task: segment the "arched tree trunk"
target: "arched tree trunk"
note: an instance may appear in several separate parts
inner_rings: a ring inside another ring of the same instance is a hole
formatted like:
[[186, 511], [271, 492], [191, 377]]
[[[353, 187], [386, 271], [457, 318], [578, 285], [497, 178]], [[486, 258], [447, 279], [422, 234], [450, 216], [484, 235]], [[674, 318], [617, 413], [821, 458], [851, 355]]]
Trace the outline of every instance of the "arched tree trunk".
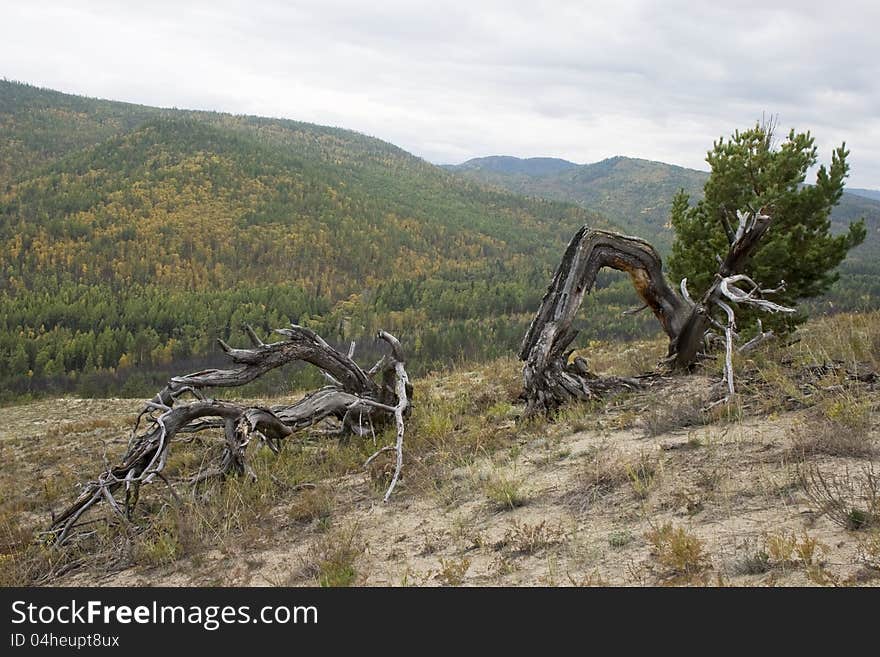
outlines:
[[[585, 295], [590, 292], [600, 269], [608, 267], [628, 273], [640, 297], [657, 318], [670, 341], [665, 363], [673, 369], [688, 369], [695, 363], [704, 346], [705, 333], [714, 325], [720, 326], [710, 315], [713, 305], [729, 309], [722, 298], [741, 303], [751, 303], [772, 311], [792, 311], [762, 300], [758, 294], [763, 291], [755, 284], [749, 293], [734, 287], [735, 282], [751, 279], [739, 275], [770, 223], [770, 217], [761, 213], [741, 216], [738, 232], [730, 237], [730, 249], [720, 265], [714, 282], [695, 303], [687, 293], [686, 281], [682, 281], [680, 294], [670, 286], [663, 275], [661, 258], [650, 244], [638, 238], [584, 226], [575, 235], [568, 245], [540, 307], [523, 340], [519, 357], [525, 363], [523, 371], [524, 394], [527, 402], [526, 416], [541, 412], [550, 413], [571, 399], [588, 400], [615, 390], [639, 388], [644, 384], [642, 379], [612, 377], [600, 378], [590, 372], [585, 360], [577, 357], [570, 363], [571, 345], [577, 335], [573, 322]], [[728, 330], [732, 331], [733, 319], [731, 314]]]

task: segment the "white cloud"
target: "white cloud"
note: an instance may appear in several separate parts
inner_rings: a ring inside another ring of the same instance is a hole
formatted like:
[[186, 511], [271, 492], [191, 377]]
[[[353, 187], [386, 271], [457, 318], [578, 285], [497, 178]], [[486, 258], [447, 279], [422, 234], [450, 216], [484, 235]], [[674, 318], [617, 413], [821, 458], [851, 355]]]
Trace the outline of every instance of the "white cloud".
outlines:
[[442, 2], [274, 1], [146, 2], [30, 0], [26, 3], [0, 0], [0, 75], [75, 93], [150, 104], [277, 116], [346, 127], [380, 137], [434, 162], [455, 162], [481, 155], [557, 156], [585, 163], [620, 153], [700, 168], [713, 139], [750, 125], [765, 113], [780, 114], [780, 128], [810, 129], [817, 138], [822, 159], [829, 160], [831, 148], [845, 140], [852, 152], [850, 185], [880, 188], [880, 47], [874, 33], [880, 14], [877, 2], [742, 2], [725, 4], [696, 2]]

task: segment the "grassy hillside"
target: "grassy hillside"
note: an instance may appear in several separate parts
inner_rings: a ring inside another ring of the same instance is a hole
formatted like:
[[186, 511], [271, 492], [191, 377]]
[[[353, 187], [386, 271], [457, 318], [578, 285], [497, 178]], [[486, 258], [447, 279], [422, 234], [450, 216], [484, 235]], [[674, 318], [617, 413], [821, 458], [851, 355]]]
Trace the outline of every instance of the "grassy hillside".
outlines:
[[[457, 358], [489, 357], [514, 350], [568, 239], [581, 224], [607, 225], [595, 215], [570, 204], [520, 197], [468, 181], [379, 140], [349, 131], [284, 120], [149, 108], [77, 97], [0, 81], [0, 123], [12, 139], [0, 146], [5, 181], [0, 184], [0, 382], [7, 397], [47, 390], [74, 390], [84, 394], [145, 394], [169, 374], [212, 362], [216, 337], [238, 342], [245, 321], [264, 332], [293, 320], [310, 325], [336, 341], [358, 340], [364, 350], [378, 326], [400, 334], [417, 371], [446, 364]], [[625, 318], [614, 324], [598, 314], [585, 317], [594, 334], [637, 334], [652, 323], [646, 318]], [[622, 285], [601, 291], [593, 302], [623, 309], [634, 296]]]

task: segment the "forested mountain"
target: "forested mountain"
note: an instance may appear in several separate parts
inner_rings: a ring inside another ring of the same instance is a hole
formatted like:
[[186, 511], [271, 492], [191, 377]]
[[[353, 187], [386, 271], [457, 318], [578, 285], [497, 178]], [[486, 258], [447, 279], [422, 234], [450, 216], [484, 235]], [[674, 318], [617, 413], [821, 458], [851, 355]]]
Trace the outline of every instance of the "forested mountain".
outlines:
[[[658, 248], [665, 249], [671, 245], [672, 233], [663, 227], [668, 221], [672, 197], [682, 187], [692, 194], [699, 193], [708, 174], [661, 163], [623, 157], [615, 157], [593, 164], [577, 165], [563, 160], [568, 166], [557, 166], [555, 170], [537, 171], [533, 168], [513, 165], [517, 158], [500, 158], [505, 166], [492, 165], [499, 160], [495, 158], [480, 158], [447, 168], [461, 173], [470, 179], [490, 184], [520, 194], [572, 202], [594, 210], [610, 218], [631, 234], [637, 235], [654, 242]], [[520, 160], [526, 164], [530, 159]]]
[[[6, 397], [49, 390], [97, 394], [145, 394], [171, 373], [217, 362], [216, 337], [242, 342], [241, 325], [249, 321], [262, 333], [296, 319], [339, 341], [359, 340], [361, 353], [371, 347], [368, 337], [380, 326], [399, 334], [412, 357], [414, 371], [438, 366], [459, 357], [483, 357], [511, 351], [518, 343], [568, 239], [581, 224], [608, 225], [597, 216], [571, 204], [522, 197], [470, 182], [388, 144], [350, 131], [283, 120], [153, 108], [82, 98], [4, 81], [0, 85], [0, 316], [0, 384]], [[614, 324], [598, 314], [585, 316], [596, 337], [643, 331], [649, 318], [625, 318]], [[621, 282], [596, 293], [593, 302], [621, 309], [635, 297]]]
[[108, 138], [135, 128], [151, 118], [157, 118], [168, 112], [159, 109], [87, 98], [54, 92], [5, 80], [0, 81], [0, 189], [13, 180], [26, 177], [39, 166], [50, 163], [71, 152], [95, 145]]
[[446, 166], [451, 169], [472, 170], [488, 175], [496, 173], [511, 179], [520, 175], [526, 179], [536, 177], [551, 176], [555, 174], [577, 168], [579, 165], [560, 158], [539, 157], [533, 158], [519, 158], [508, 156], [489, 156], [485, 157], [472, 159], [460, 165]]
[[847, 191], [851, 194], [874, 200], [880, 201], [880, 190], [868, 189], [856, 188], [848, 187]]
[[[698, 192], [704, 173], [621, 157], [584, 167], [553, 158], [488, 158], [450, 169], [432, 165], [390, 144], [351, 131], [284, 120], [149, 107], [74, 96], [0, 80], [0, 381], [0, 400], [50, 391], [139, 396], [152, 393], [170, 374], [221, 364], [215, 338], [241, 344], [244, 322], [265, 333], [292, 320], [310, 326], [341, 344], [355, 339], [362, 359], [371, 358], [372, 336], [380, 326], [399, 335], [410, 355], [413, 374], [461, 359], [484, 358], [515, 351], [568, 240], [580, 225], [610, 226], [653, 239], [663, 249], [667, 201], [681, 185]], [[622, 317], [619, 311], [638, 303], [627, 279], [604, 272], [579, 319], [585, 340], [638, 336], [658, 330], [649, 314]], [[839, 307], [871, 305], [879, 296], [876, 258], [864, 246], [851, 259], [847, 285], [834, 293]], [[846, 217], [874, 211], [871, 199], [847, 196]], [[299, 372], [267, 379], [269, 385], [313, 384]], [[869, 217], [869, 241], [876, 245], [878, 224]]]
[[[577, 165], [563, 160], [557, 162], [554, 170], [540, 170], [528, 165], [532, 160], [498, 156], [471, 160], [460, 165], [445, 167], [467, 178], [520, 194], [575, 203], [603, 215], [627, 232], [647, 239], [665, 254], [671, 246], [674, 235], [668, 223], [672, 200], [676, 192], [682, 188], [691, 195], [692, 204], [700, 199], [708, 173], [652, 161], [622, 157], [613, 157], [594, 164]], [[842, 232], [850, 222], [864, 217], [868, 233], [865, 242], [850, 253], [841, 267], [841, 279], [821, 303], [839, 308], [855, 309], [880, 306], [880, 207], [879, 192], [868, 190], [852, 190], [845, 193], [832, 213], [832, 232]]]
[[[550, 158], [533, 158], [521, 159], [505, 155], [472, 159], [462, 164], [445, 167], [470, 179], [493, 185], [520, 194], [576, 203], [599, 213], [631, 233], [646, 238], [664, 251], [671, 245], [673, 234], [667, 224], [673, 196], [682, 187], [695, 201], [701, 198], [703, 185], [708, 177], [707, 172], [647, 160], [617, 156], [595, 163], [582, 165]], [[832, 215], [833, 229], [842, 228], [854, 219], [864, 216], [869, 229], [867, 247], [863, 246], [862, 251], [880, 250], [880, 191], [854, 189], [846, 192]], [[531, 166], [534, 161], [552, 161], [556, 166], [542, 168]]]

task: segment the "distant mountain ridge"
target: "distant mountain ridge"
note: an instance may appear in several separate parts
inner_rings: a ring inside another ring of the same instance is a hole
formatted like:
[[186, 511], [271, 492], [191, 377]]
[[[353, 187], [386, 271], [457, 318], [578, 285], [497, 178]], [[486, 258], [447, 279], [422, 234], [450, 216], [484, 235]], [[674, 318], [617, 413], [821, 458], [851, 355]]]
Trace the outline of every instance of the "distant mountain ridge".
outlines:
[[508, 156], [491, 156], [472, 159], [460, 165], [443, 165], [447, 168], [454, 169], [458, 168], [485, 171], [492, 171], [504, 174], [523, 174], [529, 176], [537, 176], [553, 174], [575, 168], [581, 165], [558, 158], [543, 157], [527, 158], [520, 158]]
[[[617, 156], [594, 163], [581, 165], [553, 158], [535, 158], [521, 159], [505, 155], [473, 159], [459, 165], [451, 165], [446, 168], [468, 178], [521, 194], [574, 203], [599, 213], [628, 232], [653, 242], [663, 252], [671, 246], [673, 235], [668, 223], [672, 200], [680, 188], [690, 195], [692, 204], [701, 198], [703, 186], [709, 174], [701, 171], [649, 160]], [[832, 230], [840, 230], [851, 221], [865, 216], [868, 231], [866, 243], [849, 255], [850, 265], [880, 257], [880, 190], [853, 189], [845, 191], [842, 200], [832, 213]], [[555, 168], [541, 170], [528, 164], [533, 160], [557, 162]]]
[[880, 201], [880, 190], [870, 189], [856, 188], [848, 187], [847, 190], [848, 193], [874, 200]]
[[[555, 167], [538, 172], [532, 167], [517, 163], [517, 158], [495, 156], [490, 158], [479, 158], [447, 168], [469, 178], [520, 194], [576, 203], [604, 215], [630, 233], [655, 241], [658, 247], [665, 251], [671, 244], [671, 233], [665, 229], [672, 197], [682, 187], [694, 196], [699, 193], [706, 178], [706, 173], [647, 160], [617, 156], [594, 163], [581, 165], [566, 161], [546, 158], [556, 163]], [[524, 164], [532, 160], [519, 160]]]

